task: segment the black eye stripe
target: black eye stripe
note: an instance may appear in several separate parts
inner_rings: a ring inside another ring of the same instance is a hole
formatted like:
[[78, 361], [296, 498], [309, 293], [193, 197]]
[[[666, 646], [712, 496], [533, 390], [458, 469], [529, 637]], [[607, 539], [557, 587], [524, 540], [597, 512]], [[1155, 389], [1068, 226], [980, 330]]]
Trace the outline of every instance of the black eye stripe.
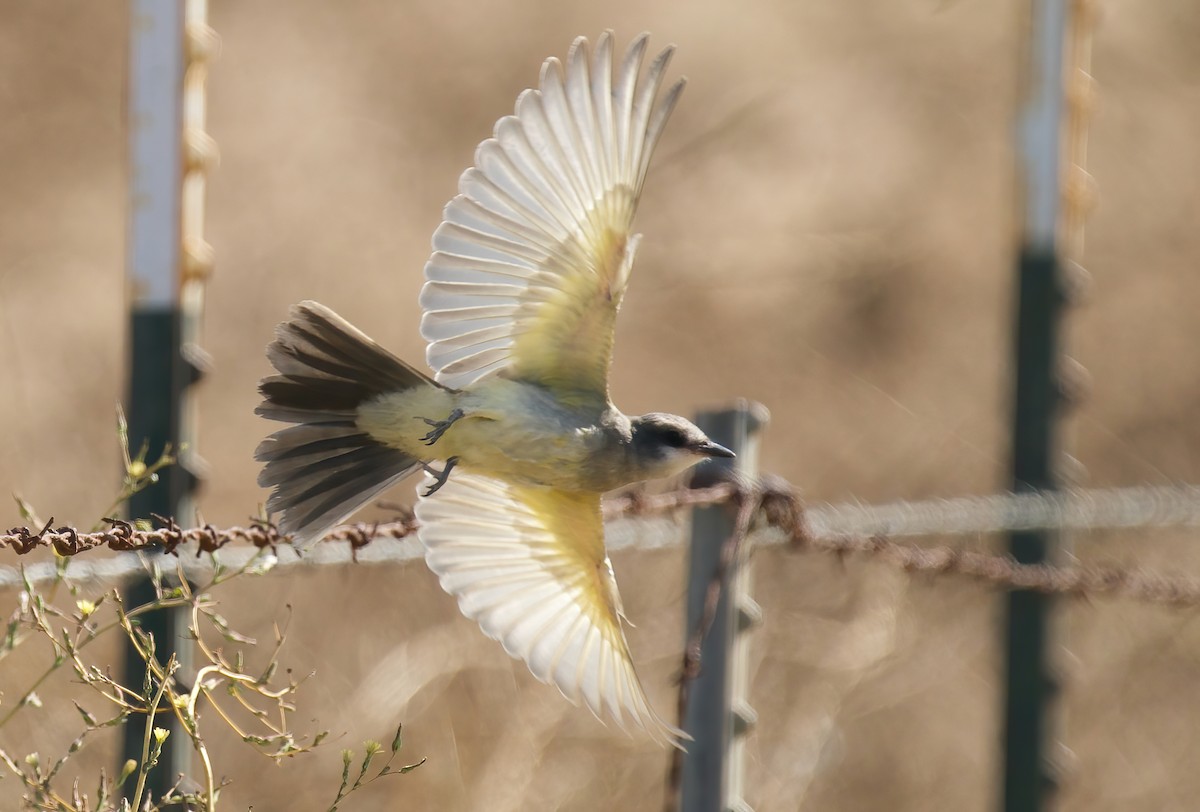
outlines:
[[669, 430], [663, 434], [663, 441], [669, 446], [679, 448], [685, 446], [687, 442], [686, 436], [681, 432], [677, 430]]

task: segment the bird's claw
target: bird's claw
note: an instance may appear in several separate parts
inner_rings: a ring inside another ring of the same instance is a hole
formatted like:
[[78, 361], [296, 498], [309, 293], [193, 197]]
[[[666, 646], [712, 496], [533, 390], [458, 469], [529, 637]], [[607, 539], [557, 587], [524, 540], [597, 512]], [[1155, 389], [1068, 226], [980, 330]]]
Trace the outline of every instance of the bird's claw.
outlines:
[[427, 489], [422, 494], [423, 497], [429, 497], [439, 490], [447, 481], [451, 471], [459, 461], [458, 456], [452, 456], [447, 459], [443, 468], [440, 472], [424, 462], [421, 464], [424, 471], [435, 478], [435, 482]]
[[431, 446], [439, 440], [442, 436], [455, 422], [463, 417], [465, 413], [460, 409], [454, 408], [445, 420], [435, 420], [428, 418], [420, 417], [414, 418], [421, 420], [428, 425], [432, 427], [432, 430], [419, 439], [427, 446]]

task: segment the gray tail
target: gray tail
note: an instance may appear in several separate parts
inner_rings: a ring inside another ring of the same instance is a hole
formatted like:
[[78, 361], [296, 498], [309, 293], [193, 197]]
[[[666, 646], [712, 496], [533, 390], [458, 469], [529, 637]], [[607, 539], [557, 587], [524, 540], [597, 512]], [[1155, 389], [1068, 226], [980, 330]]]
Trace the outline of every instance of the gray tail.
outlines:
[[292, 307], [290, 319], [277, 327], [275, 340], [267, 347], [268, 358], [279, 374], [264, 378], [258, 387], [264, 399], [255, 412], [270, 419], [295, 424], [269, 435], [256, 449], [255, 458], [266, 464], [257, 479], [260, 486], [272, 488], [266, 509], [280, 516], [278, 527], [300, 545], [308, 544], [421, 465], [419, 460], [379, 442], [356, 426], [358, 405], [376, 396], [420, 386], [439, 385], [391, 354], [328, 308], [310, 300]]

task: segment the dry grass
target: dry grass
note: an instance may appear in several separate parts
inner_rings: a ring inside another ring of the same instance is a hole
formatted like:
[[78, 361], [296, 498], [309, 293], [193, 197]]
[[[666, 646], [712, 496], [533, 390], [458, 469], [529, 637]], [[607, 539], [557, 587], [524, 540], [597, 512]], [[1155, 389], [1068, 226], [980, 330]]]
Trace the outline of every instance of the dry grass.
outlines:
[[[201, 450], [213, 468], [202, 503], [207, 521], [241, 524], [260, 498], [250, 451], [267, 428], [251, 414], [270, 330], [294, 300], [320, 299], [408, 358], [421, 358], [416, 297], [430, 234], [474, 148], [549, 54], [563, 55], [572, 36], [614, 26], [622, 42], [644, 28], [680, 46], [675, 69], [691, 80], [652, 171], [639, 226], [646, 236], [619, 333], [613, 394], [626, 411], [692, 411], [743, 396], [763, 401], [774, 413], [763, 466], [801, 484], [810, 500], [875, 500], [987, 492], [1004, 486], [1014, 191], [1011, 140], [1021, 18], [1010, 2], [655, 4], [416, 3], [212, 2], [211, 21], [224, 42], [211, 79], [210, 127], [223, 155], [211, 187], [209, 237], [218, 252], [204, 339], [217, 365], [201, 391]], [[0, 350], [9, 395], [0, 402], [0, 492], [16, 489], [59, 520], [88, 520], [105, 505], [119, 471], [110, 415], [122, 389], [124, 177], [122, 95], [126, 19], [120, 3], [6, 3], [0, 11]], [[757, 591], [768, 618], [757, 639], [753, 697], [765, 722], [751, 743], [750, 800], [759, 809], [991, 810], [995, 805], [1000, 600], [970, 584], [916, 582], [875, 566], [769, 552], [759, 558]], [[349, 569], [245, 583], [232, 589], [223, 611], [245, 630], [265, 629], [286, 600], [296, 605], [291, 664], [319, 670], [302, 709], [350, 738], [385, 737], [403, 719], [407, 752], [430, 760], [400, 784], [369, 788], [348, 809], [656, 809], [667, 755], [605, 729], [537, 683], [462, 618], [424, 567]], [[1092, 298], [1071, 315], [1069, 348], [1093, 376], [1092, 393], [1070, 425], [1069, 444], [1097, 485], [1200, 480], [1199, 230], [1200, 14], [1187, 0], [1104, 5], [1093, 64], [1102, 95], [1089, 147], [1101, 201], [1087, 228]], [[1195, 624], [1189, 614], [1101, 602], [1069, 608], [1065, 743], [1077, 755], [1062, 796], [1065, 810], [1188, 809], [1200, 788]], [[668, 706], [671, 672], [682, 644], [679, 553], [623, 553], [615, 563], [635, 629], [631, 640], [655, 701]], [[230, 808], [317, 808], [341, 772], [336, 750], [277, 768], [245, 757], [237, 741], [214, 742], [215, 759], [236, 783], [225, 794]], [[1195, 539], [1179, 533], [1079, 539], [1079, 555], [1200, 569]], [[48, 750], [72, 737], [70, 705], [0, 735]], [[0, 687], [10, 702], [30, 664], [6, 661]]]

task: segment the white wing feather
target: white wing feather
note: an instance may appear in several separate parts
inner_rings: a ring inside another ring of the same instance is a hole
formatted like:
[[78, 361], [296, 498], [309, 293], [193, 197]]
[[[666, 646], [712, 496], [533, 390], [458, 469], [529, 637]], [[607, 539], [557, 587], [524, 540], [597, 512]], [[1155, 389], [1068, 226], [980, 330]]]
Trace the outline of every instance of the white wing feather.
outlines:
[[[427, 282], [421, 293], [423, 337], [428, 341], [427, 359], [439, 382], [458, 389], [525, 360], [537, 372], [555, 366], [541, 328], [552, 321], [555, 336], [563, 333], [562, 319], [576, 318], [591, 299], [604, 299], [616, 313], [632, 260], [626, 241], [653, 149], [683, 86], [682, 79], [658, 97], [672, 48], [662, 51], [638, 82], [647, 39], [643, 34], [630, 47], [613, 77], [612, 33], [604, 33], [589, 61], [587, 39], [577, 38], [570, 51], [565, 68], [553, 57], [543, 64], [539, 90], [527, 90], [518, 98], [515, 113], [498, 121], [493, 137], [478, 145], [474, 167], [462, 174], [458, 195], [446, 206], [443, 222], [432, 237], [433, 252], [425, 268]], [[586, 358], [585, 369], [602, 362], [605, 376], [612, 335], [591, 341], [598, 359]], [[579, 330], [611, 331], [610, 320], [581, 325]], [[579, 370], [586, 386], [595, 386], [596, 370]]]
[[[574, 495], [558, 500], [553, 491], [540, 492], [537, 503], [512, 486], [490, 478], [457, 472], [436, 493], [417, 502], [418, 533], [426, 549], [426, 560], [446, 591], [456, 597], [464, 615], [478, 622], [486, 635], [499, 641], [510, 655], [524, 661], [539, 680], [555, 685], [570, 701], [584, 704], [601, 719], [612, 718], [623, 729], [630, 725], [645, 729], [656, 741], [678, 745], [684, 734], [668, 724], [652, 709], [634, 669], [616, 608], [616, 586], [603, 546], [598, 495], [594, 509], [582, 508]], [[560, 538], [551, 527], [593, 528], [596, 538]]]

